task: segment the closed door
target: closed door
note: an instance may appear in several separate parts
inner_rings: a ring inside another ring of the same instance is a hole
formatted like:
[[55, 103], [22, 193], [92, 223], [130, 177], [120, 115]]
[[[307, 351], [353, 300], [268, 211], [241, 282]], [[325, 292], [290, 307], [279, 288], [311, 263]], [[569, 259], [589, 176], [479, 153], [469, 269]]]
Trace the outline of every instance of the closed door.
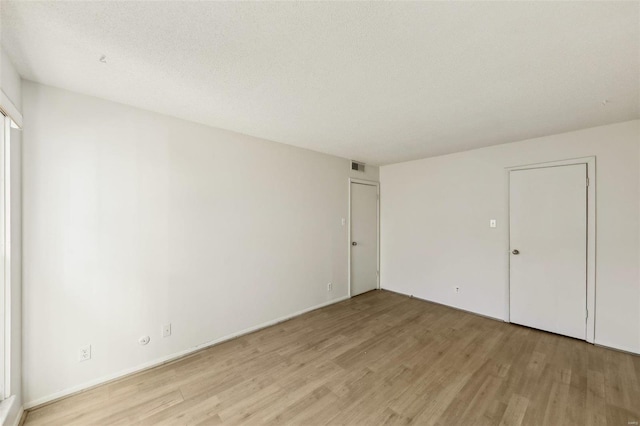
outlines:
[[510, 174], [510, 321], [519, 324], [580, 339], [586, 339], [587, 197], [587, 164], [572, 165], [511, 171]]
[[351, 182], [351, 239], [350, 243], [351, 257], [351, 295], [354, 296], [377, 288], [378, 275], [377, 264], [378, 242], [378, 221], [377, 217], [378, 193], [377, 186]]

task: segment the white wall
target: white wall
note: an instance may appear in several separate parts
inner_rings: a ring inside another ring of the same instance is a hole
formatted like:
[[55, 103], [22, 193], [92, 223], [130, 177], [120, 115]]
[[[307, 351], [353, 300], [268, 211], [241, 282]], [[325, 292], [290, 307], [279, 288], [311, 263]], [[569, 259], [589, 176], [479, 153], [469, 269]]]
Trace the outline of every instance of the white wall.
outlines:
[[[22, 338], [21, 325], [22, 311], [21, 288], [21, 263], [22, 259], [21, 232], [21, 130], [11, 129], [10, 141], [11, 147], [11, 210], [12, 219], [11, 228], [11, 237], [12, 241], [11, 252], [11, 346], [10, 363], [11, 367], [10, 376], [11, 384], [10, 392], [13, 397], [5, 421], [8, 425], [14, 424], [18, 419], [22, 405], [22, 370], [21, 365], [22, 349], [21, 342]], [[21, 114], [22, 102], [22, 85], [21, 78], [2, 47], [0, 47], [0, 88], [6, 95], [17, 111]]]
[[18, 110], [21, 111], [22, 107], [21, 84], [21, 78], [14, 66], [2, 47], [0, 45], [0, 88], [7, 96]]
[[[25, 81], [23, 87], [24, 121], [24, 319], [24, 395], [27, 407], [188, 349], [347, 295], [347, 227], [340, 222], [348, 213], [348, 177], [353, 176], [378, 180], [378, 168], [370, 167], [367, 175], [351, 172], [348, 160], [241, 135]], [[88, 362], [77, 362], [78, 349], [91, 343], [94, 357]], [[171, 322], [173, 336], [161, 339], [161, 325]], [[137, 341], [142, 335], [151, 335], [151, 344], [142, 347]], [[326, 283], [333, 282], [333, 292], [328, 294]]]
[[[640, 353], [640, 208], [640, 120], [628, 122], [448, 155], [381, 167], [381, 287], [504, 320], [508, 280], [508, 224], [506, 167], [589, 156], [597, 156], [597, 210], [596, 343]], [[498, 229], [489, 228], [489, 219], [498, 219]], [[459, 295], [454, 292], [455, 285], [461, 288]]]

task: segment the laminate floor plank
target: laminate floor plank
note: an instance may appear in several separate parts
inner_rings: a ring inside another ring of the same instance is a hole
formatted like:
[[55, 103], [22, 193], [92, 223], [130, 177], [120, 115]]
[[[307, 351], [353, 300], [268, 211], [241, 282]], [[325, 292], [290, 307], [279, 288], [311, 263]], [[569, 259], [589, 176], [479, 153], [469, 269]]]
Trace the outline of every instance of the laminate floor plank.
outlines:
[[447, 307], [385, 291], [373, 291], [206, 349], [174, 361], [27, 411], [25, 426], [54, 425], [261, 425], [379, 425], [559, 425], [626, 426], [640, 420], [640, 357], [592, 345], [573, 339], [486, 318]]

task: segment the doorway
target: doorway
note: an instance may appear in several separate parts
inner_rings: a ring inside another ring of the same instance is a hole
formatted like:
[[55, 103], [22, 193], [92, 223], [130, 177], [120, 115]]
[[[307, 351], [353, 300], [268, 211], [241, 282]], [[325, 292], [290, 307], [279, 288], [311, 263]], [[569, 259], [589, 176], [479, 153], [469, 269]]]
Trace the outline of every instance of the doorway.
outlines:
[[594, 300], [592, 255], [595, 232], [595, 208], [590, 181], [595, 159], [590, 161], [578, 160], [537, 165], [509, 170], [509, 284], [509, 322], [593, 342], [593, 310]]
[[349, 244], [349, 283], [350, 296], [358, 295], [379, 288], [379, 184], [375, 182], [354, 179], [350, 179]]

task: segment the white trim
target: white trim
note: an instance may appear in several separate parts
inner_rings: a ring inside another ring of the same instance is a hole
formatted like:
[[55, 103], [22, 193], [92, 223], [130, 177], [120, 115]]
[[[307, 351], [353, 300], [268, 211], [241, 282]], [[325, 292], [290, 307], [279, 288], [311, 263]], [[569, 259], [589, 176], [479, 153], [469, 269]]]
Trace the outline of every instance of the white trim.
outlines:
[[[596, 176], [596, 156], [585, 157], [510, 167], [505, 168], [506, 178], [506, 195], [507, 199], [506, 208], [506, 217], [510, 220], [510, 201], [509, 197], [510, 181], [510, 171], [562, 166], [580, 164], [586, 164], [589, 184], [587, 188], [587, 282], [586, 286], [587, 296], [587, 304], [588, 316], [586, 320], [586, 341], [590, 343], [595, 343], [595, 322], [596, 310], [595, 308], [596, 270], [596, 185], [597, 181]], [[510, 240], [510, 229], [508, 224], [507, 229], [507, 250], [504, 252], [508, 259], [506, 272], [507, 276], [505, 319], [506, 322], [510, 322], [510, 258], [509, 254]]]
[[25, 407], [21, 406], [14, 421], [13, 426], [18, 426], [20, 425], [22, 421], [22, 417], [23, 417], [25, 413], [24, 408]]
[[617, 345], [611, 344], [607, 342], [602, 342], [597, 340], [593, 343], [597, 346], [612, 350], [631, 354], [636, 355], [640, 355], [640, 352], [631, 348]]
[[5, 425], [8, 417], [12, 410], [16, 400], [16, 396], [11, 396], [1, 401], [0, 402], [0, 425]]
[[[13, 395], [0, 402], [0, 425], [7, 425], [18, 426], [21, 422], [24, 415], [24, 406], [18, 406], [19, 400], [16, 395]], [[14, 419], [10, 424], [8, 420], [12, 418]]]
[[5, 333], [6, 327], [6, 295], [5, 291], [6, 287], [4, 270], [6, 263], [4, 259], [6, 254], [5, 237], [5, 200], [6, 202], [4, 181], [5, 173], [5, 160], [4, 158], [6, 133], [4, 128], [4, 124], [7, 119], [0, 111], [0, 252], [3, 256], [0, 260], [0, 361], [0, 401], [6, 400], [10, 395], [5, 388], [5, 369], [6, 353], [5, 349], [6, 341]]
[[347, 240], [348, 248], [348, 297], [351, 298], [351, 245], [352, 241], [351, 228], [352, 212], [351, 205], [352, 191], [351, 193], [352, 184], [362, 184], [376, 187], [377, 195], [377, 271], [377, 278], [376, 289], [380, 289], [380, 186], [379, 182], [355, 178], [349, 178], [348, 203], [348, 242]]
[[16, 106], [13, 103], [9, 97], [0, 89], [0, 111], [4, 113], [12, 119], [16, 123], [19, 128], [23, 128], [23, 117]]
[[4, 207], [3, 221], [4, 231], [4, 349], [4, 372], [3, 376], [4, 380], [4, 396], [11, 396], [11, 361], [12, 347], [11, 343], [12, 329], [12, 274], [11, 265], [12, 261], [11, 210], [11, 140], [10, 136], [11, 128], [11, 118], [4, 118], [4, 144], [3, 148], [4, 156], [3, 178], [4, 188], [2, 193], [4, 198], [3, 208]]
[[470, 314], [484, 318], [497, 321], [504, 323], [505, 322], [503, 318], [493, 316], [466, 309], [440, 302], [434, 300], [405, 293], [394, 290], [384, 289], [384, 291], [397, 294], [428, 303], [436, 304], [437, 305], [452, 309]]
[[23, 406], [25, 410], [36, 408], [41, 405], [46, 404], [55, 400], [88, 390], [90, 388], [116, 380], [132, 374], [141, 372], [170, 362], [201, 350], [242, 336], [277, 324], [291, 319], [312, 311], [347, 300], [349, 296], [344, 296], [296, 312], [225, 336], [202, 344], [197, 345], [191, 348], [156, 359], [142, 364], [132, 368], [130, 368], [92, 380], [76, 386], [59, 391], [33, 401], [25, 402]]

